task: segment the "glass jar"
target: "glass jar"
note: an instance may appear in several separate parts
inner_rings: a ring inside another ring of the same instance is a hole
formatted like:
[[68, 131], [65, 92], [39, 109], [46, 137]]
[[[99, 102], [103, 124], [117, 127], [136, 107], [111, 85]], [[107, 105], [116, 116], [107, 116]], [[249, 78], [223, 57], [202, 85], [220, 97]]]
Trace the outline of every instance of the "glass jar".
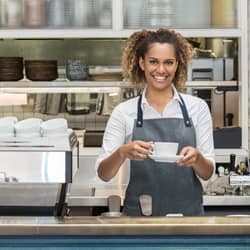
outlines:
[[24, 25], [27, 27], [33, 28], [37, 28], [46, 26], [47, 23], [46, 18], [46, 0], [24, 0]]
[[74, 3], [74, 26], [79, 27], [87, 27], [89, 24], [89, 16], [91, 9], [91, 4], [90, 2], [85, 0], [79, 1], [80, 0], [75, 0]]
[[232, 28], [236, 27], [237, 21], [237, 11], [236, 6], [237, 8], [236, 1], [237, 0], [211, 0], [211, 23], [212, 27], [221, 28]]
[[0, 12], [1, 18], [1, 26], [3, 27], [16, 28], [21, 26], [22, 24], [22, 1], [18, 0], [1, 0], [0, 4], [1, 14]]

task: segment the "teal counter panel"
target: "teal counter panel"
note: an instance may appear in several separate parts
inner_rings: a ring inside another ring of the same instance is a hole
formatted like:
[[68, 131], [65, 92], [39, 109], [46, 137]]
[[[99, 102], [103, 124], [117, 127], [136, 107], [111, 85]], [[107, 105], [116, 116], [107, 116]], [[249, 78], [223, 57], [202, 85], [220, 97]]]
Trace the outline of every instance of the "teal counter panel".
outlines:
[[82, 249], [87, 250], [87, 249], [96, 250], [114, 250], [112, 249], [121, 250], [161, 250], [165, 249], [170, 250], [207, 250], [211, 249], [216, 250], [250, 250], [250, 236], [240, 236], [236, 235], [224, 236], [201, 236], [197, 235], [195, 236], [142, 236], [138, 237], [132, 236], [111, 236], [113, 237], [101, 236], [86, 237], [72, 236], [68, 237], [62, 236], [43, 236], [39, 237], [35, 236], [26, 237], [28, 236], [8, 237], [0, 237], [0, 249], [11, 250], [15, 249], [24, 250], [30, 249], [35, 250], [54, 250], [58, 249], [63, 250], [78, 250]]

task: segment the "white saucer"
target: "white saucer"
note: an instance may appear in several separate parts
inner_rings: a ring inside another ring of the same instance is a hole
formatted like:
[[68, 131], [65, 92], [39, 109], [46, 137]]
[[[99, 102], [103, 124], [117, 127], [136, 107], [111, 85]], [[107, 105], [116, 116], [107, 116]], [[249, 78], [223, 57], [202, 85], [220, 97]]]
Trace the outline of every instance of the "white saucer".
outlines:
[[149, 157], [155, 161], [160, 162], [168, 162], [170, 163], [175, 162], [180, 159], [181, 159], [181, 156], [179, 155], [170, 155], [160, 156], [150, 155]]

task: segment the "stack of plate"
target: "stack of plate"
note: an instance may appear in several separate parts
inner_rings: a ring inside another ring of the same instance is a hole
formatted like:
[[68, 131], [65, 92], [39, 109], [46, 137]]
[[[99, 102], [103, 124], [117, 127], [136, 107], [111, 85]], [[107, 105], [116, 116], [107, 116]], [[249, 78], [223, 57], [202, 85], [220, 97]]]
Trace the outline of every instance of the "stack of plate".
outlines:
[[25, 70], [26, 76], [29, 80], [36, 81], [50, 81], [55, 80], [58, 76], [57, 65], [57, 61], [55, 60], [25, 60]]
[[0, 81], [15, 81], [19, 80], [23, 78], [23, 58], [21, 57], [0, 57]]

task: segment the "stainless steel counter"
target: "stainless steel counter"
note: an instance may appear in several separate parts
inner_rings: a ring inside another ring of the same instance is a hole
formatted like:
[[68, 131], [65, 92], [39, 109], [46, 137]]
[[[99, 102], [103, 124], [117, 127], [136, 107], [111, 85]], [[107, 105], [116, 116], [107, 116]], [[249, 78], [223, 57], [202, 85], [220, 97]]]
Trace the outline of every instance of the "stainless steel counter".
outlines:
[[231, 234], [240, 235], [250, 235], [250, 217], [171, 217], [133, 217], [108, 218], [100, 217], [68, 217], [64, 218], [46, 217], [0, 217], [0, 236], [25, 235], [96, 235], [227, 235]]

